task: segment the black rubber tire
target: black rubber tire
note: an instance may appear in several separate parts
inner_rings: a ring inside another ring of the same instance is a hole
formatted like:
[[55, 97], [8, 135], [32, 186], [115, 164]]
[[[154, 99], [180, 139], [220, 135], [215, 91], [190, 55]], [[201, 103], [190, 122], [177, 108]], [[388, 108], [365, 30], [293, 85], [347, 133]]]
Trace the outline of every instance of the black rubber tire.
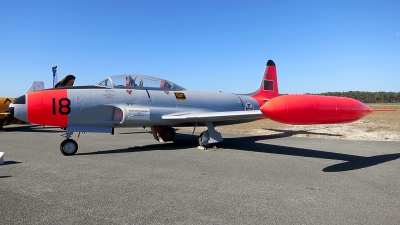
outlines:
[[203, 132], [199, 135], [198, 142], [199, 146], [201, 146], [202, 136], [204, 132]]
[[74, 155], [77, 151], [78, 149], [78, 145], [76, 141], [72, 139], [65, 139], [60, 145], [60, 150], [63, 155], [68, 156]]
[[168, 127], [164, 127], [164, 130], [163, 128], [165, 135], [166, 135], [168, 140], [166, 141], [174, 141], [174, 138], [176, 133], [174, 128], [167, 126]]

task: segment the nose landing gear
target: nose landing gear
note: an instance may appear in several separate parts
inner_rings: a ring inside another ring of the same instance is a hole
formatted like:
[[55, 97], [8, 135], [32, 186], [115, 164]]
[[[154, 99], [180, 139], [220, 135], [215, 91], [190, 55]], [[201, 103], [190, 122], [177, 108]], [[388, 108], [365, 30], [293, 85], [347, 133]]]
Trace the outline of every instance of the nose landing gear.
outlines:
[[60, 135], [66, 138], [60, 145], [60, 150], [63, 155], [68, 156], [74, 155], [77, 151], [78, 149], [78, 145], [76, 141], [70, 138], [73, 134], [74, 133], [67, 130], [65, 133], [66, 134]]
[[63, 155], [68, 156], [74, 155], [77, 151], [78, 149], [78, 145], [76, 141], [68, 138], [69, 139], [65, 139], [60, 145], [60, 150]]

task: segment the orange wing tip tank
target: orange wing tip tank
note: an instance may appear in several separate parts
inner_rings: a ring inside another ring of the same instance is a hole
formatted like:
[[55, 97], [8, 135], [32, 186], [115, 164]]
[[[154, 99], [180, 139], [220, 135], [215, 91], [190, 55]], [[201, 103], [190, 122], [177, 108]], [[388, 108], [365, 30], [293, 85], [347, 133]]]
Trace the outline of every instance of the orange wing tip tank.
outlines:
[[272, 99], [264, 104], [261, 108], [261, 111], [269, 118], [275, 121], [288, 124], [300, 125], [317, 124], [322, 124], [345, 123], [352, 122], [360, 119], [372, 112], [374, 110], [361, 102], [351, 98], [329, 96], [307, 95], [284, 95]]

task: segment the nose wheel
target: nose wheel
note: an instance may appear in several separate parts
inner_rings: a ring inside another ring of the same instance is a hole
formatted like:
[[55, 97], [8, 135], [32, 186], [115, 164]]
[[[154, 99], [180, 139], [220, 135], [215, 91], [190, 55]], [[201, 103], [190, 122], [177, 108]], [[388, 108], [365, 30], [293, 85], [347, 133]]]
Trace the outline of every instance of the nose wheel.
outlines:
[[60, 150], [63, 155], [68, 156], [74, 155], [77, 151], [78, 149], [78, 145], [76, 141], [72, 139], [65, 139], [60, 145]]

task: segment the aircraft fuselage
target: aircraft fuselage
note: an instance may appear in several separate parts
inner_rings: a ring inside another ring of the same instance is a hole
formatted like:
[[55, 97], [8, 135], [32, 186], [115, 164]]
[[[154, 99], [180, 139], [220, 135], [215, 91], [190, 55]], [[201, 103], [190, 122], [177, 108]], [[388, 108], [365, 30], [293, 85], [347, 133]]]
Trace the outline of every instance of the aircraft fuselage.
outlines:
[[[72, 131], [97, 131], [102, 132], [101, 126], [107, 131], [107, 127], [129, 126], [133, 127], [152, 126], [175, 126], [187, 123], [189, 121], [169, 120], [161, 118], [166, 115], [192, 113], [218, 112], [225, 111], [240, 111], [259, 110], [260, 107], [256, 100], [247, 95], [240, 95], [217, 92], [192, 91], [184, 90], [180, 91], [143, 89], [95, 88], [82, 89], [66, 88], [39, 91], [27, 95], [25, 104], [14, 103], [14, 107], [26, 108], [26, 112], [22, 109], [15, 110], [15, 116], [36, 124], [65, 127]], [[248, 122], [249, 119], [222, 121], [223, 124], [230, 124], [244, 122]], [[93, 127], [88, 130], [88, 127]]]

